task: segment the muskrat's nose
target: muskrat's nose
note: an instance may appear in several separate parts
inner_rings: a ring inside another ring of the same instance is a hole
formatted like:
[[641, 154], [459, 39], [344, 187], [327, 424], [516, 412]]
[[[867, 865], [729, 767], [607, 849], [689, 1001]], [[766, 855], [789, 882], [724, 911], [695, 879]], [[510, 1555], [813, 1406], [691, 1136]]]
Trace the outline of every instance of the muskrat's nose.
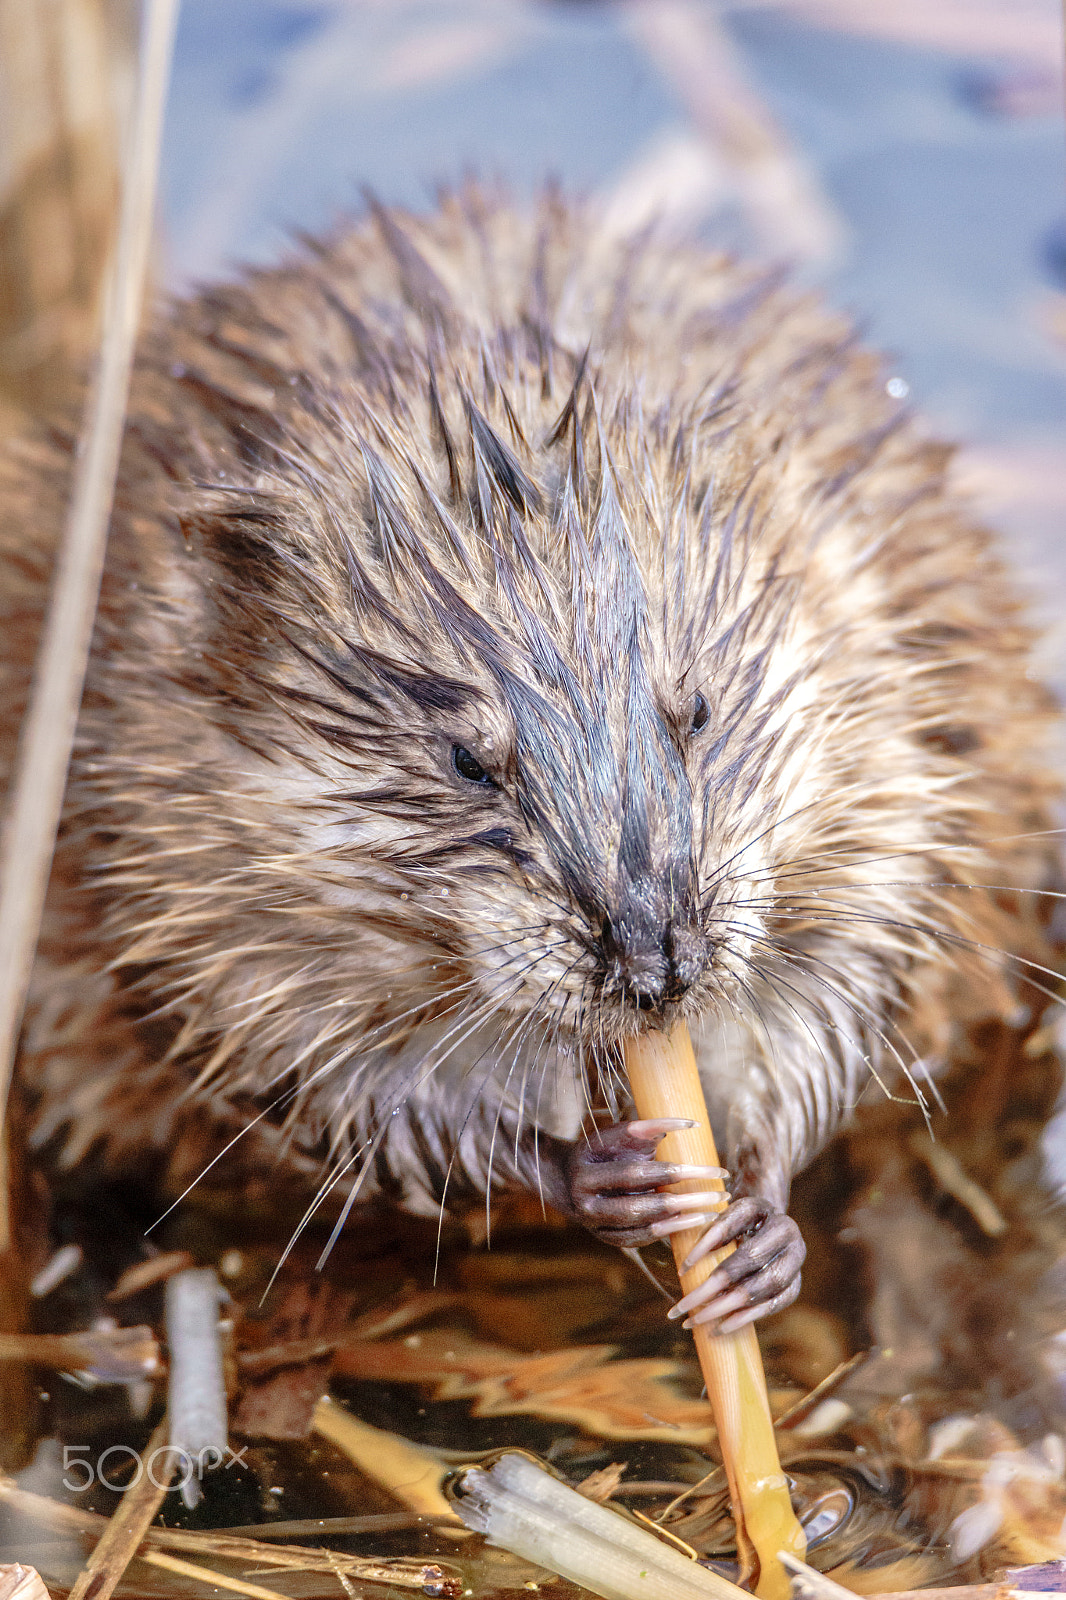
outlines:
[[649, 937], [625, 940], [615, 953], [614, 965], [625, 1002], [644, 1012], [662, 1012], [669, 1002], [679, 1000], [698, 978], [702, 967], [698, 940], [688, 928], [676, 928], [668, 923], [657, 940]]
[[660, 1010], [665, 997], [665, 984], [659, 976], [648, 973], [633, 976], [621, 973], [623, 994], [628, 1004], [642, 1011], [652, 1012]]

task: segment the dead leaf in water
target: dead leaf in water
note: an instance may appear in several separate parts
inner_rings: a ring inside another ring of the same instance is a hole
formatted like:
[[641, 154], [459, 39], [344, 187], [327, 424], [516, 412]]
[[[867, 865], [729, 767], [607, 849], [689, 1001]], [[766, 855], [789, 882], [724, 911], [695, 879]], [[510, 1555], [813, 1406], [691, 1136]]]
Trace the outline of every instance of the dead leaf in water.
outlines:
[[524, 1414], [576, 1424], [600, 1438], [656, 1440], [705, 1446], [715, 1437], [706, 1400], [683, 1395], [674, 1384], [686, 1371], [680, 1362], [663, 1359], [613, 1359], [616, 1347], [608, 1344], [583, 1346], [533, 1355], [474, 1340], [459, 1332], [433, 1331], [394, 1342], [339, 1346], [334, 1357], [334, 1371], [352, 1378], [431, 1385], [435, 1401], [470, 1400], [473, 1414], [480, 1417]]

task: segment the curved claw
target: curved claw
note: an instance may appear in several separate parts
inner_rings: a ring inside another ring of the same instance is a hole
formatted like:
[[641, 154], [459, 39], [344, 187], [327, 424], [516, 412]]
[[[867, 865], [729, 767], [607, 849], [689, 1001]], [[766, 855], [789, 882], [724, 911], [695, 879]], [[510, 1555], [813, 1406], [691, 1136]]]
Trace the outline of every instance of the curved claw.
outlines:
[[672, 1319], [685, 1317], [684, 1327], [715, 1323], [717, 1332], [733, 1332], [748, 1323], [792, 1304], [798, 1294], [806, 1248], [796, 1222], [760, 1197], [743, 1197], [732, 1202], [711, 1224], [681, 1267], [685, 1271], [709, 1253], [736, 1239], [738, 1247], [699, 1286], [681, 1299], [667, 1314]]
[[567, 1162], [566, 1183], [571, 1213], [601, 1240], [626, 1249], [646, 1245], [677, 1231], [710, 1222], [724, 1203], [724, 1191], [712, 1188], [681, 1195], [662, 1191], [682, 1179], [721, 1180], [727, 1176], [722, 1168], [659, 1162], [653, 1151], [667, 1134], [692, 1125], [680, 1119], [659, 1119], [652, 1121], [632, 1121], [603, 1130], [571, 1148]]

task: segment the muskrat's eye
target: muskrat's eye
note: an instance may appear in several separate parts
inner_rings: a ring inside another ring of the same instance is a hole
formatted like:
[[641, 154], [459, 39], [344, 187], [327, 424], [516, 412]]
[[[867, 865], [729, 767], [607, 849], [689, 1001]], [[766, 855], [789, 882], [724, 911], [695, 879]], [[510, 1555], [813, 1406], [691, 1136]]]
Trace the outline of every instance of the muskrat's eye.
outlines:
[[710, 709], [706, 697], [698, 691], [695, 696], [690, 727], [690, 732], [697, 735], [706, 726], [710, 716]]
[[488, 772], [471, 752], [464, 747], [455, 744], [452, 750], [452, 760], [456, 773], [468, 782], [481, 785], [491, 785], [493, 781]]

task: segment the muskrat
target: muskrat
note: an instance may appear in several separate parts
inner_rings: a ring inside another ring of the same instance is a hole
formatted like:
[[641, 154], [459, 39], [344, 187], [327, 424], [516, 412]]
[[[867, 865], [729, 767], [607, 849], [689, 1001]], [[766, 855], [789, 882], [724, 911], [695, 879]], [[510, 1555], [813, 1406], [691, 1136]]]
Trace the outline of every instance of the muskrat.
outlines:
[[[735, 1238], [740, 1248], [682, 1311], [726, 1329], [789, 1303], [797, 1291], [804, 1244], [787, 1211], [791, 1180], [869, 1093], [928, 1094], [968, 1022], [1015, 1016], [1053, 962], [1043, 891], [1057, 881], [1050, 697], [1030, 674], [1031, 637], [1003, 566], [947, 482], [948, 450], [924, 436], [848, 323], [767, 271], [649, 233], [620, 241], [553, 195], [528, 216], [473, 190], [418, 218], [380, 207], [278, 266], [196, 294], [155, 316], [139, 351], [87, 688], [20, 1061], [36, 1141], [69, 1165], [88, 1157], [185, 1181], [223, 1151], [316, 1174], [342, 1211], [377, 1195], [418, 1213], [511, 1187], [529, 1187], [606, 1239], [632, 1248], [703, 1219], [706, 1247]], [[75, 437], [58, 423], [11, 451], [3, 469], [4, 743], [13, 749]], [[628, 1034], [683, 1018], [691, 1025], [733, 1199], [717, 1221], [711, 1199], [662, 1192], [682, 1172], [653, 1159], [667, 1125], [626, 1122], [620, 1047]]]

